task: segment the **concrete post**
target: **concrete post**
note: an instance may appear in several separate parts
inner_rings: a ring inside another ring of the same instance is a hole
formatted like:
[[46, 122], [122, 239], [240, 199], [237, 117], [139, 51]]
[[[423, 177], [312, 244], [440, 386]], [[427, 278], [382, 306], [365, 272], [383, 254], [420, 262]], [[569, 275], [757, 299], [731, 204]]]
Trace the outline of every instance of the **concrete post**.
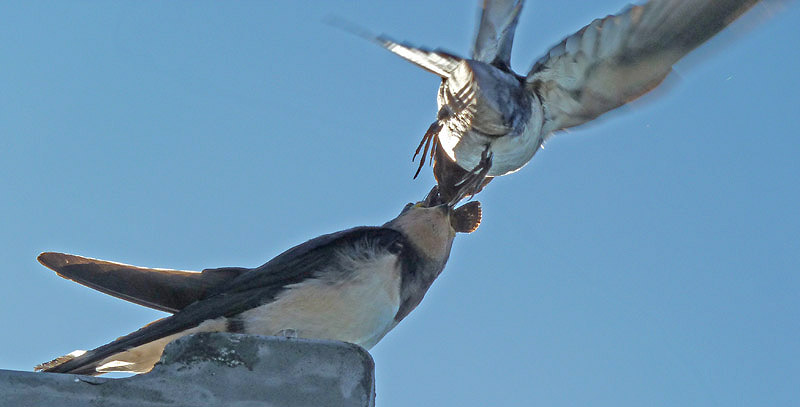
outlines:
[[147, 374], [118, 379], [65, 374], [41, 373], [0, 370], [0, 406], [64, 406], [144, 407], [179, 406], [269, 406], [294, 407], [375, 406], [374, 361], [367, 351], [356, 345], [341, 342], [220, 333], [202, 333], [179, 338], [168, 345], [159, 363]]

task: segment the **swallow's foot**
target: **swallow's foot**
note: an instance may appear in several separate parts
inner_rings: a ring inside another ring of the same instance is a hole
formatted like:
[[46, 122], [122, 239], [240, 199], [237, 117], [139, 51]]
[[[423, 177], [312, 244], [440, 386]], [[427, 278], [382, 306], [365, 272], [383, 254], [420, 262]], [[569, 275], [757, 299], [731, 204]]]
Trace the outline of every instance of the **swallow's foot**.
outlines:
[[491, 178], [487, 179], [487, 175], [492, 165], [492, 159], [493, 155], [489, 150], [489, 145], [485, 149], [482, 153], [480, 162], [459, 181], [455, 185], [457, 192], [453, 201], [451, 202], [454, 204], [467, 196], [473, 196], [481, 190]]
[[294, 329], [285, 329], [280, 331], [274, 336], [276, 336], [288, 338], [298, 338], [298, 334], [296, 330]]
[[443, 123], [454, 114], [452, 109], [446, 105], [441, 108], [437, 114], [437, 120], [430, 125], [417, 148], [413, 157], [412, 158], [412, 163], [416, 158], [422, 149], [423, 150], [420, 162], [413, 178], [416, 179], [421, 170], [424, 165], [426, 155], [428, 155], [428, 151], [430, 151], [429, 160], [429, 164], [433, 164], [434, 157], [438, 144], [438, 135], [443, 127]]
[[424, 147], [418, 167], [413, 177], [415, 180], [425, 163], [425, 158], [430, 148], [430, 159], [432, 163], [435, 149], [438, 143], [438, 134], [442, 127], [442, 123], [438, 120], [432, 124], [426, 132], [417, 148], [413, 157], [412, 158], [412, 162], [415, 160], [420, 151]]

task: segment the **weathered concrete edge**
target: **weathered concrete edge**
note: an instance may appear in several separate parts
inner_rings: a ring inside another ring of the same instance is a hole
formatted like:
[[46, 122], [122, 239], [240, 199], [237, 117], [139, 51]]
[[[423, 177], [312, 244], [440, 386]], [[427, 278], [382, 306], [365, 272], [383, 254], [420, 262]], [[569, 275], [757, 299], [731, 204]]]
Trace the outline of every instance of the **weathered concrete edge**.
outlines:
[[202, 333], [181, 338], [169, 344], [160, 363], [149, 373], [122, 379], [110, 379], [87, 376], [0, 370], [0, 406], [37, 406], [56, 405], [67, 406], [100, 405], [111, 407], [136, 406], [207, 406], [224, 404], [229, 406], [276, 405], [291, 407], [319, 405], [332, 406], [375, 406], [374, 362], [368, 352], [359, 346], [342, 342], [220, 333]]

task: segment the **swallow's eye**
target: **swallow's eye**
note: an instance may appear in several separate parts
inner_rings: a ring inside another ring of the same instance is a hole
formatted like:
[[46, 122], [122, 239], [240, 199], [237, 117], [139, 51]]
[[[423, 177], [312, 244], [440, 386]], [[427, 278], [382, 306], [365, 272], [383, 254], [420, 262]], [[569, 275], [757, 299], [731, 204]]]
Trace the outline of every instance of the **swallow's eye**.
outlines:
[[388, 247], [388, 251], [393, 254], [399, 254], [403, 249], [403, 243], [400, 241], [395, 241]]

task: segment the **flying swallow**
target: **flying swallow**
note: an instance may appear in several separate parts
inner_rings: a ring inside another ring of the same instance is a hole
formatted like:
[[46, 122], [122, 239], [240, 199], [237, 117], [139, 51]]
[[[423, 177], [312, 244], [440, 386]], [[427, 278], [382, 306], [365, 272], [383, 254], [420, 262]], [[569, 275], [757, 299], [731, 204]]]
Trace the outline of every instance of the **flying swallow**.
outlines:
[[421, 141], [414, 156], [422, 152], [418, 175], [429, 149], [434, 165], [434, 173], [444, 198], [477, 193], [491, 178], [515, 172], [524, 166], [554, 132], [582, 124], [643, 95], [659, 85], [667, 76], [676, 62], [727, 26], [761, 0], [652, 0], [640, 5], [629, 6], [618, 14], [597, 19], [552, 48], [536, 61], [526, 76], [519, 75], [510, 69], [511, 48], [523, 0], [484, 0], [471, 60], [440, 50], [429, 50], [400, 43], [383, 36], [370, 38], [390, 51], [442, 78], [437, 97], [439, 113]]
[[357, 344], [368, 349], [373, 346], [416, 307], [446, 264], [456, 232], [471, 233], [481, 222], [481, 206], [476, 200], [455, 209], [448, 203], [440, 204], [436, 186], [423, 201], [407, 205], [397, 217], [379, 227], [357, 227], [317, 237], [284, 252], [260, 267], [207, 269], [201, 272], [145, 268], [60, 253], [42, 253], [37, 260], [61, 276], [113, 296], [173, 314], [88, 352], [78, 351], [37, 366], [35, 370], [92, 375], [115, 371], [139, 373], [149, 371], [159, 359], [166, 344], [179, 337], [196, 332], [231, 332], [266, 335], [340, 340]]

